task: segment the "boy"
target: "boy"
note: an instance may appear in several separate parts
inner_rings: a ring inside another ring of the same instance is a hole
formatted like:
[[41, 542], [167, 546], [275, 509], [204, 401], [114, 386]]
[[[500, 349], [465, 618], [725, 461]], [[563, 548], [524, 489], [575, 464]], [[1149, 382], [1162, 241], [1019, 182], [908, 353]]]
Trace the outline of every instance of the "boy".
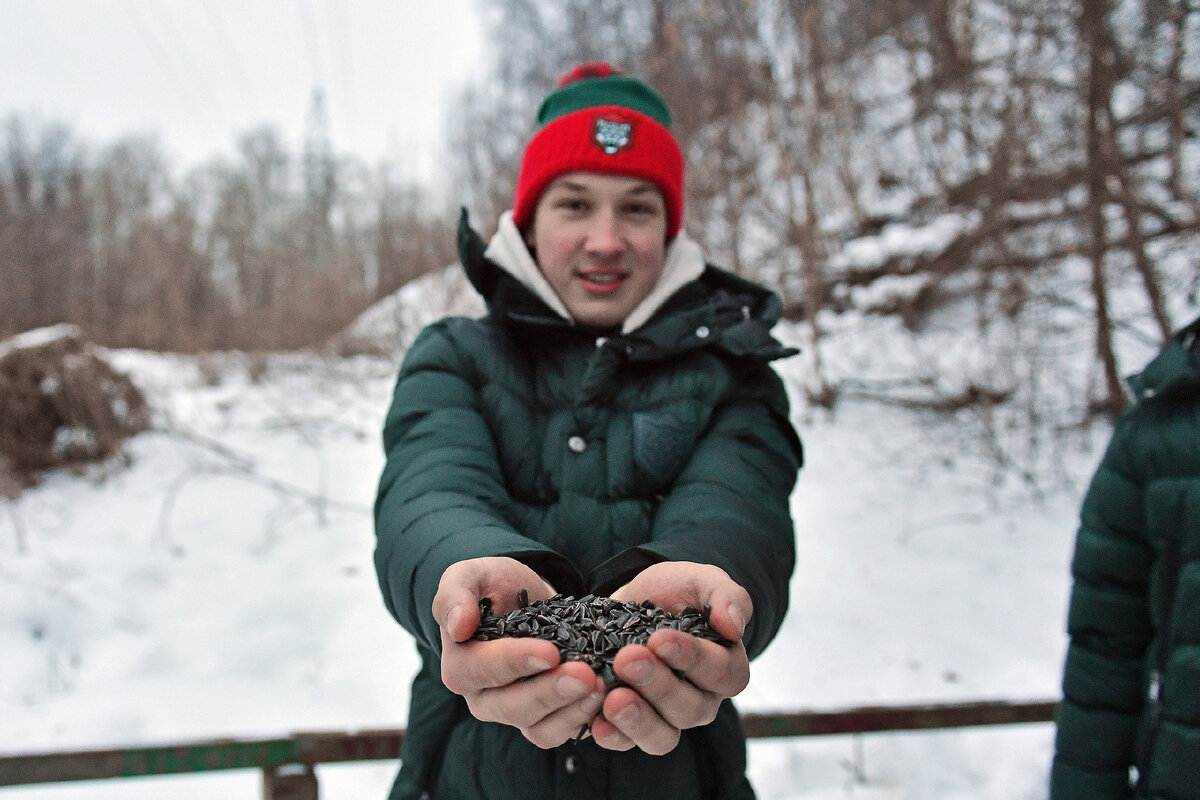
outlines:
[[[391, 798], [754, 798], [745, 771], [745, 741], [730, 699], [747, 685], [750, 660], [767, 645], [782, 623], [795, 553], [788, 501], [802, 458], [782, 384], [768, 362], [793, 354], [768, 333], [780, 314], [779, 299], [761, 287], [705, 264], [698, 246], [682, 234], [684, 166], [666, 105], [645, 83], [598, 63], [575, 68], [541, 104], [539, 129], [524, 153], [513, 206], [487, 247], [462, 217], [459, 251], [471, 282], [488, 303], [485, 319], [443, 319], [424, 330], [405, 357], [384, 429], [385, 464], [376, 505], [376, 567], [387, 608], [416, 637], [423, 664], [413, 686], [402, 764]], [[588, 594], [656, 604], [676, 614], [688, 606], [711, 609], [710, 623], [733, 648], [667, 629], [619, 651], [612, 667], [623, 684], [611, 689], [582, 661], [562, 662], [553, 643], [532, 638], [473, 641], [482, 597], [491, 599], [496, 615], [512, 611], [522, 590], [531, 600]]]

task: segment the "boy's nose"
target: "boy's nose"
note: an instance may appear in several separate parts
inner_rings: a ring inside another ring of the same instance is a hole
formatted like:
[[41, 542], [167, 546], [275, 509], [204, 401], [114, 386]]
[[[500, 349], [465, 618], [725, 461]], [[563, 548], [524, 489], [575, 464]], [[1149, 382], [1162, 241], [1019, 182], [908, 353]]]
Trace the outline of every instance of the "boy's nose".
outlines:
[[588, 251], [600, 255], [606, 255], [620, 252], [625, 245], [620, 231], [619, 223], [612, 213], [601, 213], [596, 215], [589, 229], [586, 243]]

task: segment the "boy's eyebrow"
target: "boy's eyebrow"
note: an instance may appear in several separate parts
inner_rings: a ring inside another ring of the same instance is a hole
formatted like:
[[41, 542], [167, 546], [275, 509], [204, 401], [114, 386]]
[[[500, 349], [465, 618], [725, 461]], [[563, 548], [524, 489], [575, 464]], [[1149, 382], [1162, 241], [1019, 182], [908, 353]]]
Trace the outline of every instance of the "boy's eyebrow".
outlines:
[[574, 182], [568, 179], [560, 179], [554, 183], [556, 183], [557, 188], [577, 192], [584, 191], [588, 188], [584, 184]]
[[648, 182], [644, 182], [628, 190], [630, 194], [640, 194], [650, 192], [657, 192], [658, 190], [654, 184]]
[[569, 191], [580, 192], [586, 192], [591, 191], [590, 185], [585, 182], [563, 177], [555, 181], [558, 187]]

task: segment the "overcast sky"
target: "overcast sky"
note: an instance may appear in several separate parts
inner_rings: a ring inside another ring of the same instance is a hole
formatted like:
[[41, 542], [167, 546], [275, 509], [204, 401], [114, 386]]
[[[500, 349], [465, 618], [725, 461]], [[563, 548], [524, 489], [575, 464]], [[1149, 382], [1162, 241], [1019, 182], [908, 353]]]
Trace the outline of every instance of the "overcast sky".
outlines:
[[483, 68], [482, 38], [475, 0], [0, 0], [0, 120], [15, 114], [26, 120], [67, 123], [79, 139], [105, 145], [129, 134], [156, 134], [174, 166], [187, 168], [217, 153], [232, 153], [237, 136], [265, 123], [278, 127], [295, 153], [302, 144], [314, 87], [323, 87], [335, 151], [354, 154], [372, 163], [384, 159], [426, 176], [449, 94]]

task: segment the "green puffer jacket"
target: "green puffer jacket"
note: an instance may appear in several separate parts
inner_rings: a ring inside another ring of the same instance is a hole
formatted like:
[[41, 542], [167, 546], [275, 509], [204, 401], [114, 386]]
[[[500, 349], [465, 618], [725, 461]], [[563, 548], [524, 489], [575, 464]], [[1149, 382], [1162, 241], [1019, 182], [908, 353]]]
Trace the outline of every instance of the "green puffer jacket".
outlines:
[[[1200, 797], [1200, 369], [1197, 365], [1199, 319], [1174, 337], [1144, 371], [1130, 379], [1136, 403], [1119, 421], [1083, 503], [1072, 572], [1074, 579], [1068, 622], [1070, 642], [1066, 660], [1051, 785], [1051, 800], [1113, 800], [1137, 797], [1152, 800], [1195, 800]], [[1130, 785], [1131, 766], [1141, 778], [1136, 788]]]
[[511, 275], [483, 256], [483, 244], [463, 218], [459, 234], [460, 254], [472, 282], [489, 303], [483, 320], [448, 317], [422, 331], [404, 359], [383, 433], [386, 459], [376, 504], [376, 567], [386, 606], [415, 639], [423, 664], [413, 684], [400, 772], [390, 798], [533, 800], [754, 798], [745, 774], [745, 741], [734, 706], [726, 701], [713, 724], [684, 732], [678, 748], [664, 756], [603, 750], [589, 739], [550, 750], [537, 749], [513, 727], [474, 720], [463, 701], [440, 682], [440, 637], [430, 609], [441, 574], [456, 561], [483, 556], [512, 556], [530, 565], [564, 594], [609, 593], [650, 564], [672, 559], [717, 564], [749, 592], [756, 609], [744, 639], [752, 658], [764, 649], [783, 622], [794, 559], [794, 533], [788, 502], [802, 458], [782, 383], [767, 362], [793, 354], [768, 334], [781, 309], [774, 294], [713, 267], [673, 295], [642, 328], [598, 339], [558, 317]]

